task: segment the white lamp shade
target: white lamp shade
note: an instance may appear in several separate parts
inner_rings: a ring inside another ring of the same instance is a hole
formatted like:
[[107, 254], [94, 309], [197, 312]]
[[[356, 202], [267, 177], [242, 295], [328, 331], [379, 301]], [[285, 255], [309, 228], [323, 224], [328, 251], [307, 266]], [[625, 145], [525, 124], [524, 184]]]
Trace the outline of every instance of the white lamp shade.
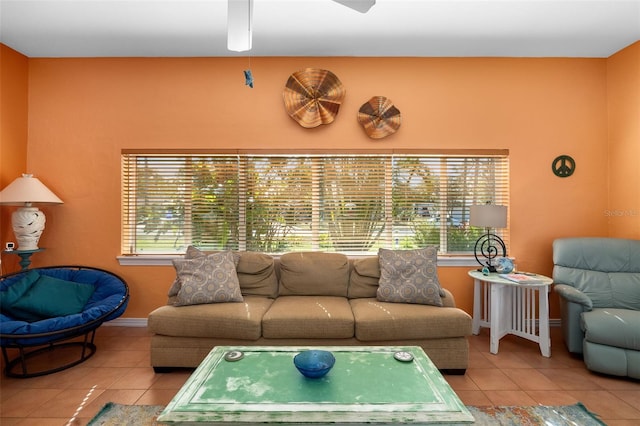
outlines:
[[488, 204], [482, 205], [472, 205], [470, 209], [470, 226], [492, 228], [505, 228], [507, 224], [507, 206]]
[[252, 26], [253, 4], [253, 0], [228, 0], [227, 45], [228, 50], [240, 52], [251, 50], [252, 46]]
[[0, 192], [0, 204], [11, 205], [29, 205], [32, 203], [55, 204], [60, 204], [64, 202], [45, 186], [39, 179], [34, 177], [30, 174], [24, 174], [15, 180]]

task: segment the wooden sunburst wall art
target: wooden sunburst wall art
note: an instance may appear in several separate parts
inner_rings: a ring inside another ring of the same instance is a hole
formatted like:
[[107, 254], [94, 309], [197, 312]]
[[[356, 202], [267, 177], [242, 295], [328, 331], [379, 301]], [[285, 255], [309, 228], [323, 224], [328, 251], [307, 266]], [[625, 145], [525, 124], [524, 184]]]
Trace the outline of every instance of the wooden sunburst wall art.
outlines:
[[283, 94], [285, 108], [290, 117], [297, 121], [302, 127], [313, 128], [323, 124], [329, 124], [333, 122], [338, 112], [346, 92], [342, 84], [335, 74], [327, 70], [312, 68], [308, 68], [292, 74], [287, 81]]
[[360, 107], [358, 114], [358, 121], [363, 127], [366, 134], [373, 139], [381, 139], [396, 132], [399, 128], [401, 123], [401, 115], [399, 111], [388, 98], [381, 96], [374, 96], [367, 102]]

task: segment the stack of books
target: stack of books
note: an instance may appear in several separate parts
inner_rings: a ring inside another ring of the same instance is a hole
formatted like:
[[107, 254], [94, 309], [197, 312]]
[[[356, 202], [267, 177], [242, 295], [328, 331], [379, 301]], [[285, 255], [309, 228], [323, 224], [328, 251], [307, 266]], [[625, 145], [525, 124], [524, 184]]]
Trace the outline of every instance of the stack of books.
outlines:
[[510, 281], [522, 284], [534, 284], [544, 282], [536, 274], [524, 273], [510, 273], [508, 274], [499, 274], [500, 277]]

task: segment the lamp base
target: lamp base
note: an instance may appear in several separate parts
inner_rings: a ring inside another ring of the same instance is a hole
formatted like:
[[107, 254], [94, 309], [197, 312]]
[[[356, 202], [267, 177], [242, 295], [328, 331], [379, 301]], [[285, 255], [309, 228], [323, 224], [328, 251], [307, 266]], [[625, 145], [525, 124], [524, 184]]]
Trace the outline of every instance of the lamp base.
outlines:
[[12, 213], [12, 225], [18, 246], [18, 250], [38, 250], [38, 243], [44, 229], [46, 220], [44, 213], [37, 208], [38, 207], [22, 207]]
[[486, 269], [485, 268], [490, 272], [488, 273], [496, 273], [497, 271], [497, 269], [492, 265], [487, 265], [482, 268], [478, 268], [477, 270], [478, 272], [482, 272]]

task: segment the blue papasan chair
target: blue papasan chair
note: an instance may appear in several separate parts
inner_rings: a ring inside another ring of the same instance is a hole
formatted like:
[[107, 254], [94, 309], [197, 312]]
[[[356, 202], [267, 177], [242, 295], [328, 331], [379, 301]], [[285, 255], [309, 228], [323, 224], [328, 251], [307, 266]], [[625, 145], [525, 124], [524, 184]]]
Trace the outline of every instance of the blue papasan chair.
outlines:
[[[0, 342], [7, 376], [24, 378], [40, 376], [64, 370], [85, 361], [95, 353], [94, 337], [96, 329], [105, 322], [115, 319], [124, 313], [129, 299], [129, 289], [127, 283], [120, 277], [106, 270], [83, 266], [53, 266], [20, 271], [0, 277]], [[46, 363], [34, 361], [39, 355], [46, 356]], [[64, 352], [53, 352], [64, 348]]]

